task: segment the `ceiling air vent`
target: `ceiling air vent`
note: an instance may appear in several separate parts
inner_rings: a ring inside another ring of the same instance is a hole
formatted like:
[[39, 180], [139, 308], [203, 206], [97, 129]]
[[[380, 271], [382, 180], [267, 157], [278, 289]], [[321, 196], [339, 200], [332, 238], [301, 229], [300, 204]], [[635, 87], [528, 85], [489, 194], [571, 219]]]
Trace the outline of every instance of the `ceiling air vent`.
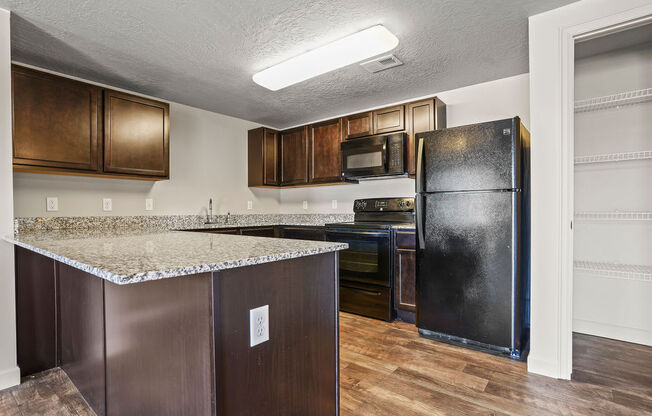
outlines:
[[375, 73], [404, 64], [397, 58], [393, 55], [384, 55], [386, 56], [379, 57], [369, 61], [364, 62], [360, 64], [364, 69], [371, 73]]

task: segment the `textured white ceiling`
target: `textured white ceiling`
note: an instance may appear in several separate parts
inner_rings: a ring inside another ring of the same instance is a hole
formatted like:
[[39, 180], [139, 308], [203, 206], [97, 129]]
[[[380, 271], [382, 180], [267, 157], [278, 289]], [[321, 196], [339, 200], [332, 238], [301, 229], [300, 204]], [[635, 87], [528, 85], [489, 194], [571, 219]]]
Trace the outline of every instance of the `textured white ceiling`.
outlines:
[[[568, 0], [243, 0], [235, 1], [203, 0], [0, 0], [0, 6], [12, 11], [12, 54], [14, 60], [173, 101], [281, 128], [374, 106], [522, 73], [528, 72], [527, 17], [572, 2]], [[369, 74], [356, 64], [275, 92], [268, 91], [250, 80], [253, 73], [303, 52], [376, 24], [383, 24], [399, 38], [400, 44], [393, 52], [405, 65], [375, 74]]]

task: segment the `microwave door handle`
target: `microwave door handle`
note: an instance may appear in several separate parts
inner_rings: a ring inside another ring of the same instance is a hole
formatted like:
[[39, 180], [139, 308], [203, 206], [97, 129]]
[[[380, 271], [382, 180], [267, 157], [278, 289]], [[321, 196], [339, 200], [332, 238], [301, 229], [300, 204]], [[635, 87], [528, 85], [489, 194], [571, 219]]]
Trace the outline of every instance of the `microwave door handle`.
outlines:
[[383, 160], [383, 165], [386, 170], [388, 167], [387, 147], [387, 141], [385, 140], [382, 150]]

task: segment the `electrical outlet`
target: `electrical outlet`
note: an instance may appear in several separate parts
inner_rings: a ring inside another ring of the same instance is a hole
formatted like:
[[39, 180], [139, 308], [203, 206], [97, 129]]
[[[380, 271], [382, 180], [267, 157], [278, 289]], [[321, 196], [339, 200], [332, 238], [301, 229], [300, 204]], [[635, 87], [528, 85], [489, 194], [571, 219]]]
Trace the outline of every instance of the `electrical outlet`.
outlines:
[[250, 347], [260, 344], [269, 340], [269, 305], [266, 305], [250, 310]]
[[58, 211], [58, 198], [56, 197], [47, 197], [46, 200], [46, 211]]
[[338, 203], [338, 201], [334, 199], [333, 201], [332, 199], [332, 209], [337, 209]]
[[248, 210], [252, 210], [253, 208], [253, 203], [250, 199], [248, 202], [247, 200], [247, 208]]
[[154, 201], [152, 198], [149, 198], [145, 199], [145, 210], [148, 211], [152, 211], [154, 208]]
[[112, 199], [110, 198], [104, 198], [103, 201], [103, 211], [112, 211]]
[[304, 200], [303, 203], [303, 208], [304, 210], [308, 209], [308, 201]]

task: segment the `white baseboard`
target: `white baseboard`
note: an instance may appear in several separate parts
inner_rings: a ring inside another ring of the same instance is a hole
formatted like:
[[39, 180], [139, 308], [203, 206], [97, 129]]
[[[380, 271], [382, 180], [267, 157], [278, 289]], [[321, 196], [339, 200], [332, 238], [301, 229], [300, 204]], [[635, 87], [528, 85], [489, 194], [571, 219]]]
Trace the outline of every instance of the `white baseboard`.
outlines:
[[14, 366], [14, 367], [2, 370], [0, 370], [0, 390], [14, 386], [20, 384], [20, 370], [18, 366]]
[[537, 356], [530, 353], [527, 359], [527, 370], [528, 372], [558, 379], [562, 379], [569, 380], [571, 375], [572, 374], [560, 374], [560, 367], [561, 367], [559, 362], [542, 359], [539, 359]]
[[579, 319], [573, 319], [573, 331], [584, 334], [597, 336], [645, 345], [648, 346], [652, 346], [652, 331], [609, 324]]

